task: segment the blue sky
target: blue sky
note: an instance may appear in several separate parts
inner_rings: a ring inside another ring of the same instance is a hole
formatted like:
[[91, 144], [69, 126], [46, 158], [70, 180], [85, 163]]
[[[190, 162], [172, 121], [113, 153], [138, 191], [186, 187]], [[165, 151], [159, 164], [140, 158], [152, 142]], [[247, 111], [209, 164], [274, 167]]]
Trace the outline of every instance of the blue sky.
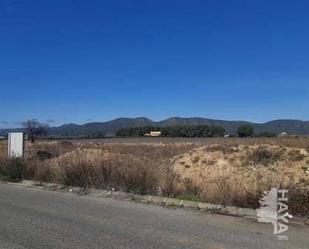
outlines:
[[18, 126], [21, 121], [31, 118], [35, 118], [53, 125], [71, 122], [82, 123], [93, 121], [103, 121], [119, 117], [129, 117], [146, 116], [155, 120], [159, 120], [172, 116], [188, 117], [193, 116], [234, 120], [247, 120], [261, 122], [274, 119], [287, 118], [309, 120], [309, 26], [309, 1], [261, 0], [167, 1], [146, 1], [100, 1], [64, 0], [36, 1], [0, 0], [0, 127]]

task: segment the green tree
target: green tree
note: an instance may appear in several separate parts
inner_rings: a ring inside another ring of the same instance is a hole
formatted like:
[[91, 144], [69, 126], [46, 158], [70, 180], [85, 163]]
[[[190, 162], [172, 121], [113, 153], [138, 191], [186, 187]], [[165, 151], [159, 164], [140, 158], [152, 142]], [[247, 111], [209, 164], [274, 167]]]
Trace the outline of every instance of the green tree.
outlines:
[[198, 126], [184, 126], [162, 127], [144, 127], [128, 128], [120, 129], [116, 134], [117, 137], [140, 137], [144, 136], [145, 133], [148, 133], [155, 130], [156, 131], [161, 131], [161, 136], [168, 137], [219, 137], [224, 135], [225, 131], [225, 129], [221, 127], [217, 126], [200, 125]]
[[271, 132], [262, 132], [258, 134], [257, 137], [276, 137], [276, 134]]
[[241, 137], [249, 137], [253, 135], [254, 131], [254, 130], [253, 126], [252, 126], [248, 124], [243, 124], [245, 125], [241, 125], [238, 129], [237, 132], [240, 138]]

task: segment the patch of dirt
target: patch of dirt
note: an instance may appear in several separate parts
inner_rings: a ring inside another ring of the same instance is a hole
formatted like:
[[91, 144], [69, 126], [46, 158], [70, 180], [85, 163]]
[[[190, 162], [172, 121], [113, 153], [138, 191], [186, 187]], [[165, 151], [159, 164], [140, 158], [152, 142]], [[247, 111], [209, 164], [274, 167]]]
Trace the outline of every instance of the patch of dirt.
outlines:
[[236, 147], [232, 146], [217, 145], [201, 147], [190, 151], [180, 156], [176, 156], [172, 161], [174, 172], [184, 181], [188, 179], [198, 186], [204, 194], [211, 196], [212, 191], [217, 193], [219, 188], [231, 190], [233, 187], [235, 192], [239, 191], [249, 193], [257, 193], [262, 189], [267, 189], [271, 186], [288, 186], [291, 184], [302, 184], [309, 187], [309, 172], [307, 168], [309, 158], [309, 154], [305, 149], [291, 148], [285, 148], [278, 146], [270, 145], [248, 146], [240, 145]]

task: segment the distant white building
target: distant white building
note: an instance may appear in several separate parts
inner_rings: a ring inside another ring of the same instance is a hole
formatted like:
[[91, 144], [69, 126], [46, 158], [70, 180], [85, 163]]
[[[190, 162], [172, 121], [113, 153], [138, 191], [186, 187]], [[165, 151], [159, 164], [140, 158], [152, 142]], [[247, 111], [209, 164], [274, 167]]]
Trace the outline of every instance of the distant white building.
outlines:
[[285, 137], [289, 135], [287, 132], [283, 132], [278, 135], [281, 137]]
[[144, 136], [153, 137], [157, 137], [161, 136], [161, 131], [152, 131], [149, 133], [145, 133]]

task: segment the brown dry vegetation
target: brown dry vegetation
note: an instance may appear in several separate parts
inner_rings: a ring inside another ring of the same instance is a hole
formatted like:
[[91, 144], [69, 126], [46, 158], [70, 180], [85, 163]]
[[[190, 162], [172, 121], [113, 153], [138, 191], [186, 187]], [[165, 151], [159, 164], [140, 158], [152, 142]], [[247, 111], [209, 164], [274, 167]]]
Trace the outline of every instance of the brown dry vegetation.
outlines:
[[0, 158], [4, 158], [7, 154], [7, 142], [5, 141], [0, 141]]
[[0, 143], [0, 177], [7, 180], [33, 179], [38, 181], [53, 182], [75, 186], [115, 189], [142, 194], [154, 194], [222, 204], [256, 208], [258, 204], [258, 200], [264, 190], [268, 190], [272, 187], [282, 187], [290, 189], [290, 201], [289, 206], [294, 214], [309, 216], [309, 138], [272, 138], [268, 139], [254, 138], [245, 139], [229, 138], [228, 139], [178, 140], [180, 139], [144, 140], [132, 142], [128, 140], [120, 140], [40, 141], [28, 148], [28, 160], [24, 161], [3, 159], [6, 153], [6, 146], [4, 142]]
[[194, 149], [189, 152], [174, 158], [172, 164], [174, 171], [181, 179], [178, 183], [178, 188], [186, 188], [184, 182], [188, 180], [198, 188], [198, 195], [200, 199], [210, 202], [219, 203], [226, 205], [234, 205], [244, 207], [257, 207], [258, 201], [263, 191], [268, 190], [272, 187], [281, 187], [290, 189], [294, 196], [290, 204], [290, 208], [299, 213], [299, 206], [303, 206], [303, 215], [308, 214], [309, 210], [309, 167], [308, 162], [309, 154], [305, 149], [299, 148], [290, 148], [271, 145], [257, 145], [253, 146], [237, 145], [214, 145], [212, 146], [206, 146]]

